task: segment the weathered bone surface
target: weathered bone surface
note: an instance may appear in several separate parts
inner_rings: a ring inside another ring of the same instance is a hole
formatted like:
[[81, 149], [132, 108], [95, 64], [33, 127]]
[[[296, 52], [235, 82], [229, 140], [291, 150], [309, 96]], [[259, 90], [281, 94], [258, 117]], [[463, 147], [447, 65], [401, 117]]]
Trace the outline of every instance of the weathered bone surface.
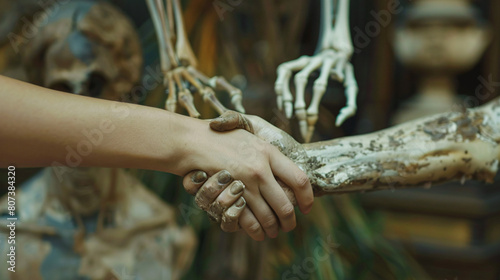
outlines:
[[[491, 182], [497, 172], [500, 155], [500, 97], [477, 109], [469, 109], [462, 112], [450, 112], [420, 119], [402, 124], [374, 133], [301, 145], [289, 135], [255, 116], [247, 116], [253, 125], [253, 133], [276, 146], [303, 169], [308, 174], [316, 196], [334, 193], [359, 192], [393, 188], [401, 188], [413, 186], [429, 186], [429, 184], [455, 180], [473, 179]], [[228, 125], [236, 116], [225, 115], [211, 122], [211, 127], [216, 130], [227, 130], [234, 129], [235, 125]], [[244, 129], [243, 125], [235, 126]]]
[[28, 81], [45, 87], [77, 94], [116, 100], [125, 97], [140, 78], [142, 65], [142, 54], [139, 39], [131, 21], [117, 8], [105, 2], [81, 1], [72, 1], [60, 6], [55, 2], [44, 24], [39, 26], [34, 37], [23, 46], [21, 52], [27, 75]]
[[491, 182], [497, 172], [500, 155], [500, 98], [476, 109], [470, 109], [463, 112], [451, 112], [423, 118], [386, 129], [375, 133], [303, 145], [307, 155], [305, 159], [309, 175], [315, 187], [316, 196], [327, 193], [350, 192], [416, 186], [453, 180], [473, 179]]

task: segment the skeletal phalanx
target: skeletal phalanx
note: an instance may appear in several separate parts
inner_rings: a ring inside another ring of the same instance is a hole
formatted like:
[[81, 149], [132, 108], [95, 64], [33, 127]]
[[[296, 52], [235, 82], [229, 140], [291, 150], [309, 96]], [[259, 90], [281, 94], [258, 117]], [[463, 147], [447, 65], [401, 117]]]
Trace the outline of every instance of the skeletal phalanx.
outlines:
[[[277, 70], [277, 79], [275, 83], [275, 89], [277, 96], [277, 102], [279, 110], [284, 110], [287, 118], [291, 118], [295, 106], [295, 115], [299, 121], [300, 131], [305, 142], [309, 142], [313, 134], [315, 125], [318, 119], [318, 110], [320, 102], [326, 90], [329, 77], [344, 84], [347, 101], [346, 107], [342, 108], [336, 120], [336, 126], [340, 126], [346, 119], [354, 115], [357, 109], [356, 102], [358, 87], [355, 78], [352, 65], [349, 61], [352, 55], [353, 49], [349, 27], [349, 0], [321, 0], [321, 23], [320, 36], [317, 47], [316, 54], [312, 56], [303, 56], [297, 59], [281, 64]], [[320, 74], [314, 83], [312, 100], [307, 110], [304, 98], [305, 89], [309, 75], [320, 67]], [[292, 106], [293, 98], [289, 85], [289, 81], [294, 71], [299, 71], [294, 77], [296, 97]]]
[[204, 101], [209, 103], [220, 115], [228, 110], [223, 106], [215, 95], [214, 89], [220, 89], [226, 91], [230, 94], [232, 103], [236, 110], [240, 112], [245, 112], [242, 103], [242, 91], [233, 86], [222, 77], [217, 77], [209, 78], [196, 69], [197, 65], [197, 60], [193, 53], [192, 49], [186, 34], [183, 22], [181, 7], [179, 0], [146, 0], [155, 28], [159, 46], [161, 68], [163, 73], [163, 77], [164, 85], [168, 92], [168, 95], [165, 106], [167, 110], [175, 112], [178, 103], [187, 110], [190, 116], [195, 117], [199, 117], [200, 115], [193, 103], [193, 97], [189, 87], [191, 84], [202, 96]]

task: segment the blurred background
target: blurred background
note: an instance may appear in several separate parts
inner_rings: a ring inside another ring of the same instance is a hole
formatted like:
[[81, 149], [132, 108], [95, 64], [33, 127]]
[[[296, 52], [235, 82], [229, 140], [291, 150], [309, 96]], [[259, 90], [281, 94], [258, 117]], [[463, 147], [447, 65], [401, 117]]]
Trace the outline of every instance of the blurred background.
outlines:
[[[309, 216], [298, 215], [298, 228], [273, 240], [255, 242], [240, 234], [225, 234], [210, 222], [205, 214], [195, 207], [191, 196], [184, 191], [179, 178], [163, 173], [140, 170], [127, 170], [166, 204], [171, 205], [178, 225], [193, 229], [197, 242], [193, 249], [193, 260], [184, 265], [184, 279], [500, 279], [500, 187], [497, 179], [493, 185], [470, 181], [404, 190], [395, 190], [353, 195], [340, 195], [318, 198]], [[355, 51], [352, 60], [359, 89], [357, 114], [339, 127], [334, 126], [336, 115], [345, 104], [344, 87], [331, 80], [321, 103], [319, 118], [312, 142], [371, 132], [425, 115], [479, 106], [498, 96], [500, 89], [500, 2], [491, 0], [417, 0], [409, 1], [387, 0], [351, 0], [350, 27]], [[221, 75], [243, 91], [243, 104], [249, 114], [257, 115], [286, 131], [302, 142], [296, 119], [287, 120], [276, 108], [274, 86], [277, 65], [304, 55], [314, 55], [319, 32], [320, 1], [288, 0], [258, 1], [192, 0], [182, 1], [185, 26], [199, 64], [197, 68], [208, 76]], [[37, 1], [24, 0], [20, 1], [0, 1], [0, 74], [30, 82], [30, 71], [41, 71], [41, 65], [25, 58], [22, 47], [30, 42], [16, 41], [11, 34], [21, 34], [24, 20], [31, 20], [41, 6]], [[153, 74], [159, 63], [157, 41], [145, 1], [108, 1], [129, 17], [137, 31], [143, 63], [139, 63], [142, 77]], [[149, 106], [163, 107], [166, 99], [165, 90], [161, 83], [133, 101]], [[157, 274], [159, 278], [146, 278], [134, 270], [115, 275], [116, 279], [172, 279], [167, 274]], [[17, 169], [17, 186], [39, 173], [40, 169]], [[195, 102], [204, 118], [213, 118], [217, 114], [196, 95]], [[7, 188], [7, 169], [1, 169], [0, 184], [3, 196]], [[310, 77], [306, 93], [307, 102], [318, 72]], [[218, 96], [225, 105], [230, 104], [227, 94], [219, 91]], [[68, 1], [51, 1], [63, 9]], [[40, 32], [23, 39], [29, 41], [44, 34]], [[170, 259], [169, 264], [175, 271], [176, 262]], [[52, 263], [65, 261], [51, 258]]]

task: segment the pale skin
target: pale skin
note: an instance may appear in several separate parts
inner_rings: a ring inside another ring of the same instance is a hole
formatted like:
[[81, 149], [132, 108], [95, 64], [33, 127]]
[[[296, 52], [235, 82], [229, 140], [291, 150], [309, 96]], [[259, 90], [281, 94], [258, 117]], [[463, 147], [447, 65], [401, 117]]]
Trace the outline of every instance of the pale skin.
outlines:
[[[293, 206], [278, 183], [277, 177], [294, 191], [301, 211], [308, 214], [313, 204], [313, 194], [307, 175], [274, 147], [244, 130], [236, 130], [222, 133], [211, 130], [207, 121], [191, 118], [154, 108], [68, 94], [43, 88], [0, 76], [0, 117], [3, 121], [0, 131], [0, 166], [33, 167], [52, 166], [55, 162], [73, 167], [67, 160], [68, 147], [81, 154], [80, 167], [103, 167], [132, 168], [156, 170], [183, 176], [194, 170], [204, 170], [210, 177], [222, 170], [226, 170], [245, 184], [244, 196], [247, 205], [239, 219], [240, 226], [255, 240], [263, 240], [265, 236], [276, 237], [279, 229], [290, 230], [295, 227], [295, 215]], [[103, 137], [85, 151], [84, 143], [91, 143], [82, 131], [101, 130]]]

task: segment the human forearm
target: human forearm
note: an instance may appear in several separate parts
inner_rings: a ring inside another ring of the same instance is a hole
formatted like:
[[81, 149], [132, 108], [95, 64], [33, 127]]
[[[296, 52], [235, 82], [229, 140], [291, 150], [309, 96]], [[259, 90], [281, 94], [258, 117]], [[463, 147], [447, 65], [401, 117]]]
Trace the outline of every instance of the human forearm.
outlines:
[[201, 121], [149, 107], [71, 95], [54, 91], [24, 83], [0, 76], [0, 97], [2, 101], [0, 107], [0, 118], [4, 121], [1, 127], [0, 152], [0, 166], [12, 164], [21, 167], [29, 167], [48, 166], [57, 163], [69, 166], [91, 166], [124, 167], [161, 170], [181, 175], [184, 167], [177, 164], [187, 152], [184, 142], [185, 138], [193, 137], [191, 127], [195, 124], [200, 125]]

